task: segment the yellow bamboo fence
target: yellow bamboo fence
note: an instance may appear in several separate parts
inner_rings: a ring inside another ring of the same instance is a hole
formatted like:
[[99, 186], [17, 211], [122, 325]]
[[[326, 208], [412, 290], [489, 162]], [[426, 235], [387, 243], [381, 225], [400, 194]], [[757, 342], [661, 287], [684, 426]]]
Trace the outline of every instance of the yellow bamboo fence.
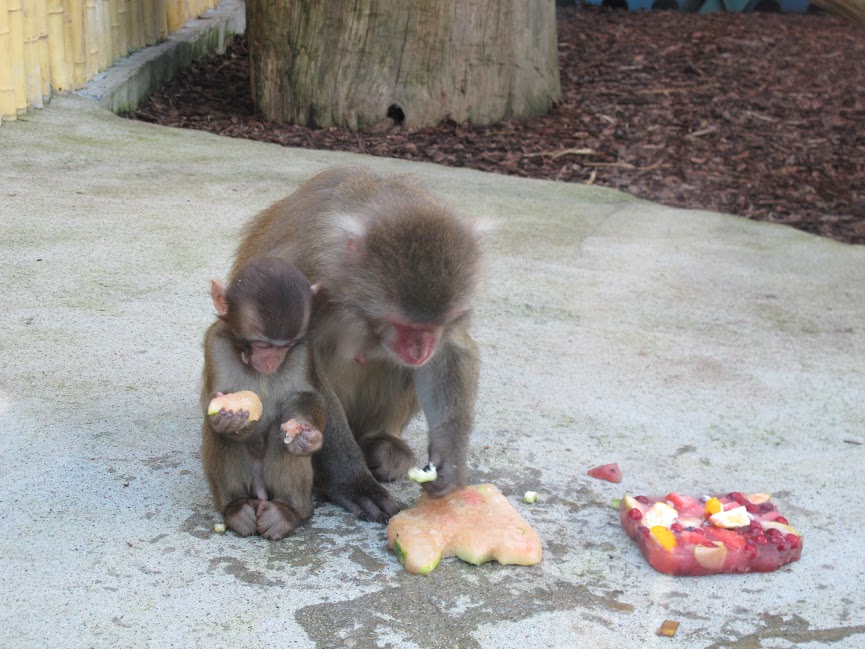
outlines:
[[41, 107], [52, 92], [65, 92], [81, 88], [97, 73], [107, 68], [117, 59], [146, 46], [156, 44], [181, 28], [185, 22], [200, 15], [217, 4], [219, 0], [0, 0], [0, 121], [14, 119], [29, 107]]

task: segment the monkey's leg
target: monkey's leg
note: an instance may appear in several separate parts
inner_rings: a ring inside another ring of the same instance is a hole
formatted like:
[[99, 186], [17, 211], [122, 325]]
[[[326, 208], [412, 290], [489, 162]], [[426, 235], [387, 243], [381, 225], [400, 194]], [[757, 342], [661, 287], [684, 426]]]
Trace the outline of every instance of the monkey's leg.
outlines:
[[410, 467], [415, 465], [415, 455], [407, 443], [395, 435], [384, 433], [365, 436], [358, 441], [364, 456], [367, 465], [377, 480], [384, 482], [390, 482], [405, 478]]
[[268, 433], [268, 444], [264, 460], [263, 476], [265, 485], [270, 498], [260, 502], [257, 508], [257, 530], [260, 535], [271, 540], [279, 540], [286, 536], [312, 515], [313, 510], [311, 497], [313, 480], [311, 460], [307, 457], [298, 457], [292, 454], [287, 447], [279, 425], [273, 425]]
[[256, 510], [260, 502], [259, 500], [249, 497], [245, 497], [234, 500], [227, 505], [224, 510], [224, 517], [226, 526], [241, 536], [248, 536], [256, 533], [257, 529], [257, 517]]
[[277, 501], [260, 501], [256, 511], [257, 522], [256, 529], [262, 537], [275, 541], [284, 538], [300, 525], [303, 519], [298, 512], [287, 504]]
[[362, 519], [385, 523], [392, 516], [399, 512], [399, 508], [388, 493], [376, 480], [368, 469], [362, 452], [354, 438], [342, 406], [326, 379], [322, 378], [321, 392], [325, 399], [326, 411], [326, 420], [323, 448], [311, 457], [317, 483], [332, 501]]

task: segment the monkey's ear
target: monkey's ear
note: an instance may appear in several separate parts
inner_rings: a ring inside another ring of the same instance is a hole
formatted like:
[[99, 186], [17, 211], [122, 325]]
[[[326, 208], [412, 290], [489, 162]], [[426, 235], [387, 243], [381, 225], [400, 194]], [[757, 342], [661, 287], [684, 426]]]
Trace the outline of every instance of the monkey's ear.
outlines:
[[219, 316], [223, 317], [227, 315], [229, 310], [226, 295], [226, 286], [218, 280], [212, 278], [211, 283], [211, 295], [214, 306]]

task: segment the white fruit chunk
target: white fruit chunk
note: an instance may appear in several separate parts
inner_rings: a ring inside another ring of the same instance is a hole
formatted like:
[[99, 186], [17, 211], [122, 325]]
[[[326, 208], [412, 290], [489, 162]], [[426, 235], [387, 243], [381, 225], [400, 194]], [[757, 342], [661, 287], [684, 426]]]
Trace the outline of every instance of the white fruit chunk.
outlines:
[[699, 565], [708, 570], [716, 571], [722, 570], [727, 553], [727, 549], [723, 542], [715, 541], [713, 547], [698, 545], [694, 548], [694, 558]]
[[536, 502], [538, 493], [534, 491], [526, 491], [523, 498], [524, 502], [528, 504], [532, 504]]
[[410, 468], [408, 472], [408, 478], [416, 482], [420, 483], [433, 481], [437, 479], [437, 470], [434, 464], [430, 464], [424, 469], [420, 469], [416, 467]]
[[765, 530], [771, 529], [775, 529], [784, 534], [794, 534], [796, 537], [801, 536], [795, 529], [788, 525], [784, 524], [774, 521], [760, 521], [761, 527]]
[[725, 511], [721, 511], [709, 517], [709, 521], [715, 526], [729, 529], [739, 527], [748, 526], [751, 520], [744, 505]]
[[640, 524], [649, 528], [657, 526], [661, 526], [668, 528], [678, 519], [678, 513], [676, 509], [661, 501], [657, 502], [643, 514]]

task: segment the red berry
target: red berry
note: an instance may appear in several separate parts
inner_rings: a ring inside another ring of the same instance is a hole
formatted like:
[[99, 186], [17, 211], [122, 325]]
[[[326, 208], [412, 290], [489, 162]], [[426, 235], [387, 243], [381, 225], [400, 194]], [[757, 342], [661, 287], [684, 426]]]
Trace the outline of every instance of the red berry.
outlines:
[[645, 496], [640, 495], [642, 496], [636, 496], [634, 499], [643, 504], [648, 504], [649, 502], [648, 498]]
[[788, 520], [785, 518], [781, 516], [778, 516], [775, 520], [776, 522], [787, 525], [788, 524]]
[[679, 523], [673, 523], [670, 528], [673, 532], [679, 533], [683, 531], [684, 527]]
[[634, 520], [642, 520], [642, 512], [637, 508], [633, 508], [627, 511], [627, 515], [629, 519]]
[[759, 535], [754, 537], [754, 542], [758, 545], [764, 545], [768, 543], [768, 540], [766, 536], [762, 535]]
[[790, 543], [791, 547], [795, 549], [799, 546], [799, 537], [791, 533], [789, 533], [784, 537], [786, 541]]
[[735, 501], [741, 505], [746, 504], [748, 501], [741, 492], [731, 492], [727, 497]]
[[705, 535], [706, 533], [705, 529], [702, 528], [702, 527], [698, 527], [691, 530], [695, 533], [699, 535]]

